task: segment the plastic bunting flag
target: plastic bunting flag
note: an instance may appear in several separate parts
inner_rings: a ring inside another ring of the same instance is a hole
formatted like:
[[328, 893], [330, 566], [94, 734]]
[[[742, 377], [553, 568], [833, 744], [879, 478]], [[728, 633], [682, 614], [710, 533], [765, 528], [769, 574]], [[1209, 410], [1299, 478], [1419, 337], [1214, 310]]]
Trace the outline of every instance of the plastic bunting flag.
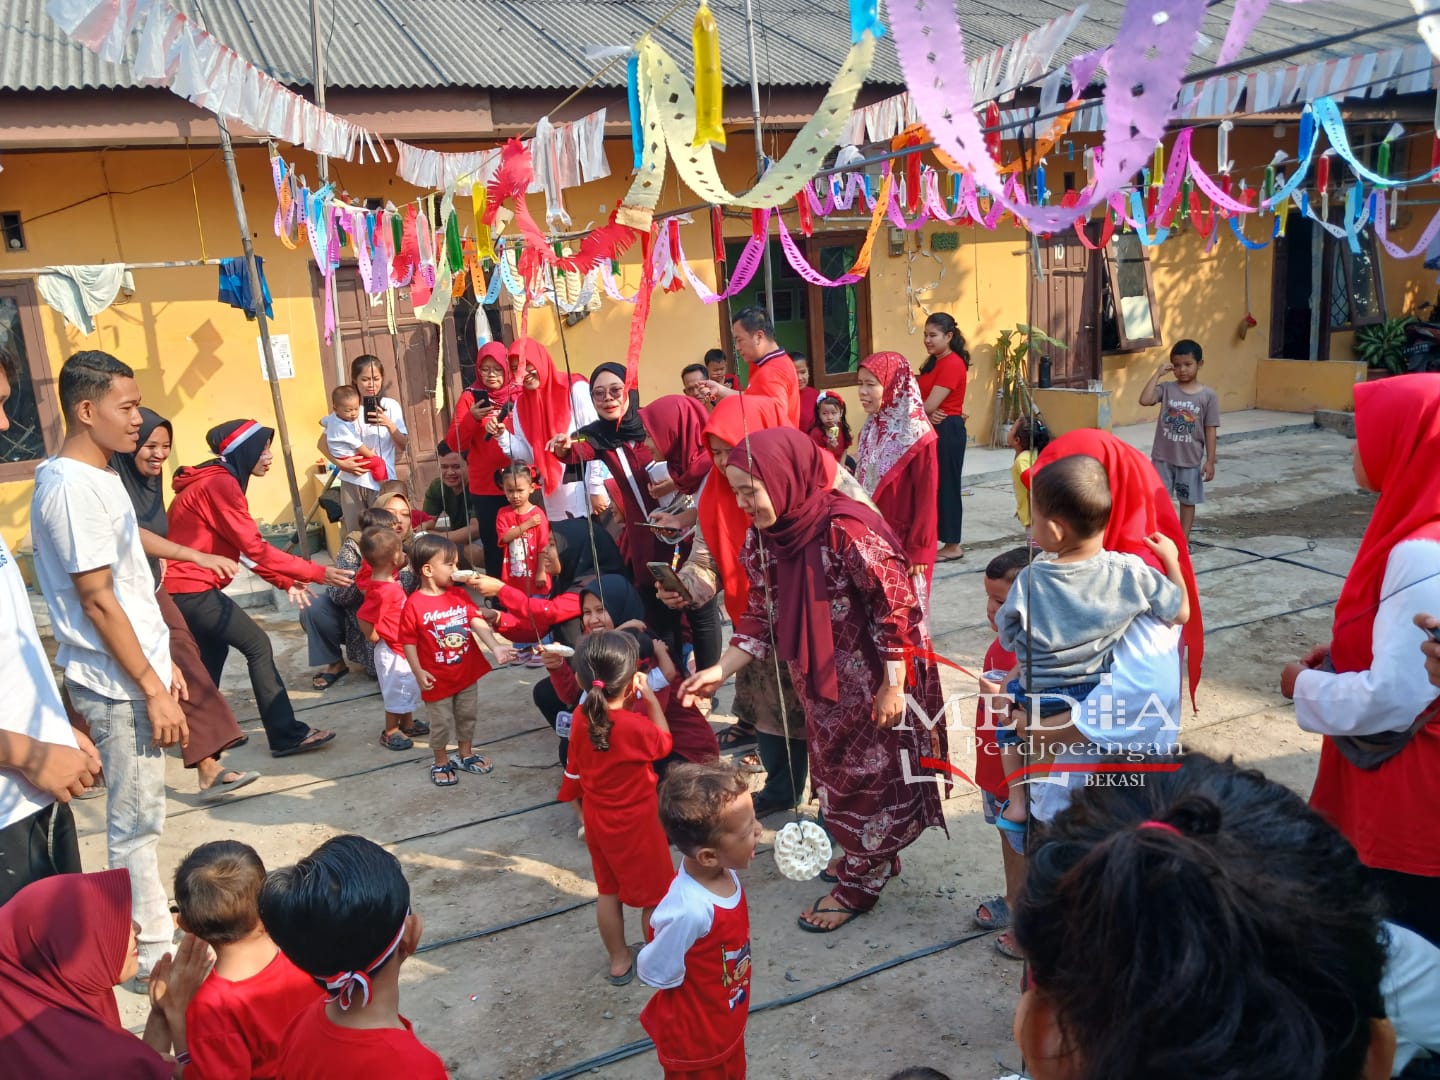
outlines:
[[[874, 35], [867, 33], [850, 50], [841, 69], [810, 120], [796, 135], [785, 153], [750, 190], [738, 196], [728, 190], [720, 178], [710, 145], [694, 148], [697, 115], [696, 96], [675, 61], [648, 35], [638, 43], [642, 109], [645, 127], [645, 160], [623, 205], [652, 213], [657, 203], [668, 157], [673, 156], [678, 174], [697, 196], [710, 204], [755, 208], [777, 208], [795, 197], [820, 168], [828, 151], [837, 144], [853, 111], [855, 99], [873, 63], [875, 47]], [[662, 97], [666, 106], [657, 107]]]

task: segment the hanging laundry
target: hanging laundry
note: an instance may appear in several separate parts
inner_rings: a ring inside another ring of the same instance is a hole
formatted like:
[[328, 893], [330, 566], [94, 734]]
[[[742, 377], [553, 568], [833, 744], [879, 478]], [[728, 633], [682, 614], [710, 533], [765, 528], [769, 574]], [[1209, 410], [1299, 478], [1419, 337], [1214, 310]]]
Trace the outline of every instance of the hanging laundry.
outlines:
[[582, 182], [589, 182], [611, 176], [604, 143], [604, 130], [606, 118], [606, 110], [602, 108], [574, 122], [571, 127], [578, 159]]
[[[245, 311], [248, 320], [255, 320], [257, 306], [252, 291], [246, 261], [242, 256], [220, 259], [218, 300]], [[260, 284], [266, 318], [273, 318], [272, 299], [264, 274], [263, 258], [256, 256], [255, 261]]]
[[112, 305], [122, 290], [129, 296], [134, 292], [133, 277], [123, 263], [93, 265], [58, 265], [48, 267], [37, 276], [36, 283], [41, 296], [48, 305], [63, 315], [66, 321], [88, 335], [95, 332], [94, 316]]

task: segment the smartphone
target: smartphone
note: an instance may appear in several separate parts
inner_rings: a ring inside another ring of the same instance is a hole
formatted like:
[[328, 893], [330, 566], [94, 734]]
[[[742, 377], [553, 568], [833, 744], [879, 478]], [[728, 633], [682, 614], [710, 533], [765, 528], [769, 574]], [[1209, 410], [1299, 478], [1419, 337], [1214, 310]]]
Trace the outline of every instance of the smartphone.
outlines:
[[369, 416], [373, 413], [378, 413], [383, 411], [381, 404], [381, 398], [378, 396], [365, 396], [362, 400], [362, 419], [368, 421]]
[[647, 567], [658, 584], [673, 592], [678, 593], [687, 604], [693, 602], [693, 598], [681, 579], [668, 562], [648, 562]]
[[1431, 640], [1440, 645], [1440, 626], [1427, 631]]
[[482, 409], [489, 407], [491, 402], [489, 390], [482, 387], [472, 387], [471, 390], [475, 406]]

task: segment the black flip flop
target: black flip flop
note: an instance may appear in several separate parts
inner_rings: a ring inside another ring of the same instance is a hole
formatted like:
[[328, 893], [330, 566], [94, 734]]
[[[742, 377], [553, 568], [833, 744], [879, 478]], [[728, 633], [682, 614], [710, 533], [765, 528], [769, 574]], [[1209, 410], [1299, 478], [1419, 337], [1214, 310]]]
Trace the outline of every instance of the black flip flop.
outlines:
[[835, 932], [867, 912], [850, 910], [836, 900], [837, 908], [823, 909], [818, 907], [825, 898], [835, 899], [828, 893], [818, 898], [811, 906], [810, 913], [820, 915], [840, 914], [845, 916], [844, 920], [834, 927], [826, 927], [818, 926], [806, 921], [803, 915], [797, 917], [797, 923], [802, 930], [810, 933], [825, 934]]
[[638, 950], [636, 946], [630, 945], [631, 959], [630, 965], [624, 973], [618, 976], [607, 974], [606, 979], [610, 985], [618, 987], [629, 985], [636, 978], [636, 961]]
[[345, 677], [349, 672], [349, 668], [338, 672], [319, 671], [312, 676], [312, 689], [323, 692], [332, 687], [334, 683]]
[[281, 758], [304, 753], [320, 748], [335, 738], [336, 733], [332, 731], [323, 731], [313, 730], [301, 742], [291, 747], [271, 751], [272, 757]]

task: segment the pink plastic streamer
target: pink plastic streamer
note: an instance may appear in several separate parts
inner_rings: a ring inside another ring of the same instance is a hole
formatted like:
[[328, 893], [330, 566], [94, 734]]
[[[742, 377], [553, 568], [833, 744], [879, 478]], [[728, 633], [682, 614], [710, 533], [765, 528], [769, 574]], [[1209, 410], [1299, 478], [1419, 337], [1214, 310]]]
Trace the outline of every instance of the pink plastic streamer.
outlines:
[[1004, 189], [996, 164], [987, 151], [970, 88], [962, 34], [949, 0], [904, 0], [890, 9], [895, 42], [916, 111], [938, 145], [1035, 232], [1053, 233], [1074, 223], [1121, 189], [1144, 167], [1172, 117], [1183, 74], [1194, 47], [1205, 10], [1205, 0], [1132, 0], [1126, 7], [1116, 41], [1124, 46], [1111, 49], [1107, 56], [1108, 76], [1103, 97], [1108, 120], [1103, 156], [1095, 181], [1073, 206], [1026, 206]]
[[836, 287], [853, 284], [861, 280], [861, 275], [846, 273], [835, 279], [828, 279], [806, 261], [785, 224], [782, 216], [777, 216], [777, 220], [782, 248], [791, 267], [809, 284], [824, 287]]

